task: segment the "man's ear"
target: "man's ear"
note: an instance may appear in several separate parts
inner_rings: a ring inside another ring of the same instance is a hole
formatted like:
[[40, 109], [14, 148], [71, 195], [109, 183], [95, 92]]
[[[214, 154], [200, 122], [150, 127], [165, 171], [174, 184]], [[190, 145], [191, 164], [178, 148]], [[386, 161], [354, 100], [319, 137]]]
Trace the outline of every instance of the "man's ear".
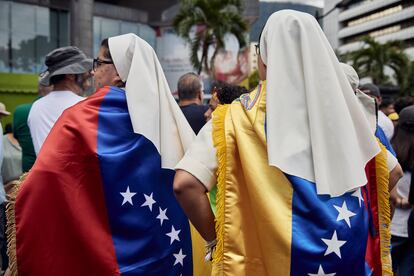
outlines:
[[201, 89], [198, 94], [198, 98], [200, 101], [202, 105], [203, 102], [203, 92]]
[[66, 74], [65, 77], [65, 79], [72, 81], [75, 81], [76, 79], [76, 75], [72, 74]]
[[123, 82], [120, 76], [118, 75], [116, 75], [113, 79], [112, 83], [119, 87], [122, 86], [123, 86], [124, 83]]

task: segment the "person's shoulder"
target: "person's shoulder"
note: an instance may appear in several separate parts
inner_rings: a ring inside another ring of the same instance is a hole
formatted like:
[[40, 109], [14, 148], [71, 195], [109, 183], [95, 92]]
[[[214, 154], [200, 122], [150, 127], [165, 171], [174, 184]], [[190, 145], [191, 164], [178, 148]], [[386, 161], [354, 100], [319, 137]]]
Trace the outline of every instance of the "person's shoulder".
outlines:
[[48, 99], [45, 98], [48, 96], [43, 96], [45, 97], [40, 98], [33, 102], [30, 109], [29, 116], [32, 116], [32, 114], [36, 113], [40, 110], [41, 110], [44, 105], [44, 104], [48, 102]]
[[203, 111], [204, 114], [209, 108], [209, 106], [207, 105], [202, 104], [201, 106], [200, 104], [198, 108]]
[[19, 114], [28, 113], [29, 112], [33, 104], [34, 103], [28, 103], [19, 105], [15, 108], [14, 115], [15, 116], [17, 115], [15, 114]]

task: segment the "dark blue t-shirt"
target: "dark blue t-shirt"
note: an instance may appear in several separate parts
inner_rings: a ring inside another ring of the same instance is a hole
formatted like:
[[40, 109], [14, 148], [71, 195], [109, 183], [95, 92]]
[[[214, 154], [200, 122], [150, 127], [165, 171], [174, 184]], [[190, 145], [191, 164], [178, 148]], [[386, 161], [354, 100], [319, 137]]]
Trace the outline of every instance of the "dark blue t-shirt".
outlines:
[[206, 118], [205, 120], [204, 113], [210, 108], [206, 105], [198, 105], [194, 103], [195, 104], [191, 104], [184, 106], [180, 107], [191, 127], [195, 133], [196, 135], [204, 125], [206, 122]]

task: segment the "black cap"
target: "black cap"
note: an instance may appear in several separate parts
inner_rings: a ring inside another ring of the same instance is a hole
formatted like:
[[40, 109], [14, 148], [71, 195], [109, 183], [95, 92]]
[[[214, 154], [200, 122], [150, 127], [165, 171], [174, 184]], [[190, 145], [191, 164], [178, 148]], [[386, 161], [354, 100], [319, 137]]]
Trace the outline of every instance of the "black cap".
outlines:
[[369, 94], [376, 97], [381, 97], [380, 89], [376, 85], [371, 83], [366, 83], [368, 84], [361, 85], [359, 89], [363, 92], [367, 94]]

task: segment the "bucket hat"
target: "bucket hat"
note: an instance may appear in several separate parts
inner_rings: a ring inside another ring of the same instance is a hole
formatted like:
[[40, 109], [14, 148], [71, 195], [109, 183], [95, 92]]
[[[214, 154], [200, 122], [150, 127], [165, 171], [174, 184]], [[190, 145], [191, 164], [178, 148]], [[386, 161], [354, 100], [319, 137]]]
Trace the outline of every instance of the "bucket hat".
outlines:
[[74, 46], [67, 46], [56, 49], [52, 51], [46, 56], [45, 61], [45, 65], [47, 66], [47, 70], [40, 74], [40, 84], [46, 86], [50, 85], [50, 78], [54, 76], [60, 75], [71, 74], [81, 74], [92, 70], [92, 59], [88, 59], [86, 55], [78, 48]]

